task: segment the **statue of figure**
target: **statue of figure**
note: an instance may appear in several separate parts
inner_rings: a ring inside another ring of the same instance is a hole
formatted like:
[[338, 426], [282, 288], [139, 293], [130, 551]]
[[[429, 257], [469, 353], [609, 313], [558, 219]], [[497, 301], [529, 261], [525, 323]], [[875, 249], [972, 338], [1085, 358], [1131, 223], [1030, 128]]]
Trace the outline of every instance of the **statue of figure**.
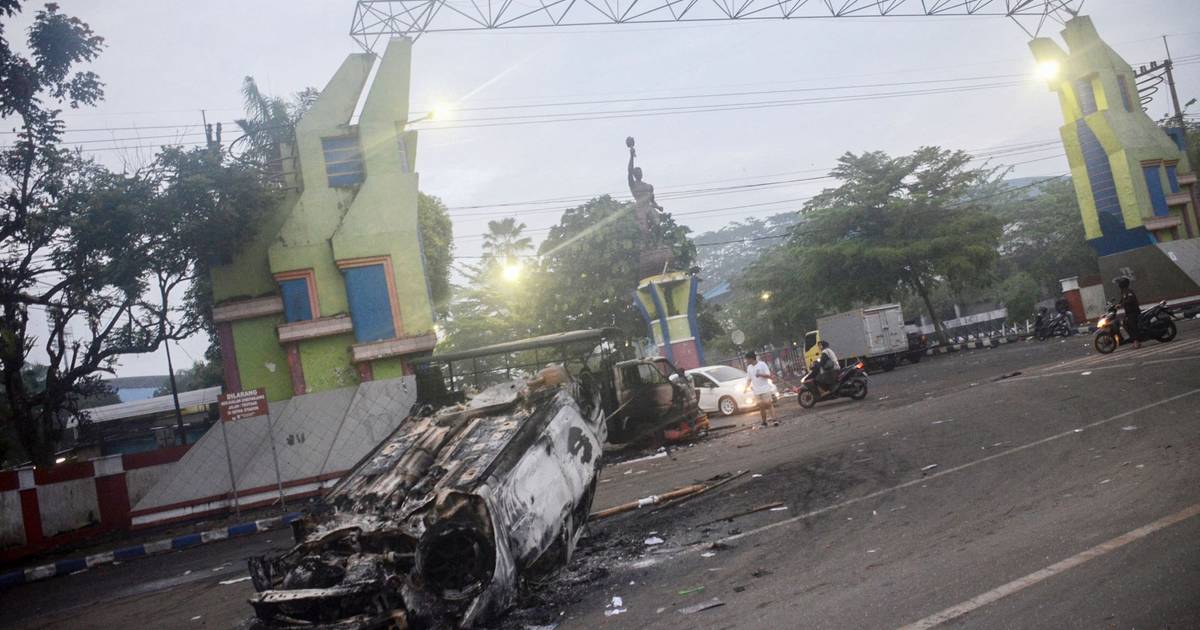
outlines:
[[626, 145], [629, 149], [630, 155], [628, 166], [628, 182], [630, 191], [635, 201], [635, 212], [637, 220], [645, 231], [649, 231], [653, 215], [651, 208], [660, 212], [664, 210], [655, 200], [653, 186], [642, 180], [643, 176], [641, 168], [634, 165], [636, 154], [634, 137], [626, 137]]

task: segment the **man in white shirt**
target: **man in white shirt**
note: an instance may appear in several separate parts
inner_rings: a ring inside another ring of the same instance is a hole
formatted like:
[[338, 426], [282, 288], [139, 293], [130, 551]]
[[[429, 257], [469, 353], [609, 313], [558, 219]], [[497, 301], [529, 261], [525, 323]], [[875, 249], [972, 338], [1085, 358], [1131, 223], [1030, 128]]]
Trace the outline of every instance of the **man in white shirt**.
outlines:
[[761, 418], [762, 426], [768, 426], [768, 414], [772, 424], [778, 425], [774, 404], [771, 372], [769, 366], [764, 362], [758, 359], [755, 352], [751, 351], [745, 354], [747, 366], [747, 383], [756, 399]]

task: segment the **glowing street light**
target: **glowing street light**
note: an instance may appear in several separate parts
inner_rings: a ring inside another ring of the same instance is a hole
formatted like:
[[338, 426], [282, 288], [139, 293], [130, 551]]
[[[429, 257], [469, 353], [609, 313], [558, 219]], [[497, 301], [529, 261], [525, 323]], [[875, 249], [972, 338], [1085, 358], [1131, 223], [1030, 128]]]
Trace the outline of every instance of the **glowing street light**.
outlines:
[[761, 300], [765, 302], [770, 300], [772, 296], [772, 293], [768, 291], [763, 291], [760, 296]]
[[1053, 60], [1048, 60], [1038, 63], [1036, 70], [1036, 74], [1038, 78], [1044, 81], [1051, 81], [1057, 78], [1060, 70], [1060, 66], [1058, 62]]

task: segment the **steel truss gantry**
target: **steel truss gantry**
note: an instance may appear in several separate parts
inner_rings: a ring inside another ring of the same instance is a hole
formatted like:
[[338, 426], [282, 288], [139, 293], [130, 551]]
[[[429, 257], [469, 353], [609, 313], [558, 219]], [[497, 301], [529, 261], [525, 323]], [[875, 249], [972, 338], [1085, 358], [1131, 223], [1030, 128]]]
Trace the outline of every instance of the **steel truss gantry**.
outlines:
[[481, 30], [622, 24], [723, 21], [938, 16], [985, 16], [1011, 18], [1031, 37], [1036, 37], [1048, 22], [1061, 23], [1079, 12], [1084, 0], [358, 0], [350, 33], [367, 52], [396, 35], [418, 39], [423, 33]]

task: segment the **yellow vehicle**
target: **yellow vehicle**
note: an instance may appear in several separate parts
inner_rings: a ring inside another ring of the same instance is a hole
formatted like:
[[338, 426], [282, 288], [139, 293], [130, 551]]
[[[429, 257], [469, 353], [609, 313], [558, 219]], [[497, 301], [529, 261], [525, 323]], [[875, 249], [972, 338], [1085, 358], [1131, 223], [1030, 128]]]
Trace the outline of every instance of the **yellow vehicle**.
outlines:
[[820, 354], [819, 341], [826, 340], [844, 365], [862, 361], [868, 370], [890, 371], [904, 358], [915, 364], [923, 356], [925, 348], [922, 338], [918, 333], [915, 339], [907, 333], [900, 304], [890, 304], [867, 308], [857, 309], [817, 319], [817, 330], [810, 331], [805, 335], [804, 352], [805, 369], [810, 369]]

